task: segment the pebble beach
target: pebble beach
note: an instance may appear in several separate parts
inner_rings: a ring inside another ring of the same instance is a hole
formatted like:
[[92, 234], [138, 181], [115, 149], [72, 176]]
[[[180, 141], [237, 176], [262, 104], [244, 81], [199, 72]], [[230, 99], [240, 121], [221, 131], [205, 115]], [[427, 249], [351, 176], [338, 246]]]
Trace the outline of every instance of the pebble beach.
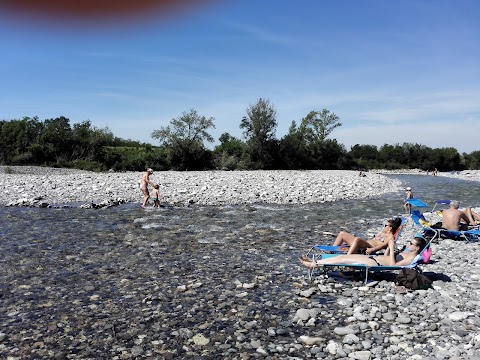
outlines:
[[[432, 262], [421, 267], [425, 274], [434, 281], [432, 289], [412, 291], [396, 286], [394, 274], [374, 275], [367, 284], [354, 272], [346, 270], [316, 275], [310, 280], [297, 258], [319, 239], [333, 242], [332, 235], [345, 228], [372, 236], [381, 229], [384, 219], [356, 220], [346, 225], [343, 221], [325, 220], [311, 204], [333, 204], [338, 200], [359, 201], [402, 189], [401, 182], [370, 171], [364, 178], [354, 171], [156, 172], [150, 179], [160, 184], [162, 208], [158, 212], [138, 210], [141, 198], [138, 181], [142, 173], [95, 173], [76, 170], [33, 167], [0, 167], [0, 204], [5, 207], [5, 216], [2, 220], [0, 265], [4, 270], [0, 276], [0, 359], [275, 359], [480, 359], [480, 279], [479, 244], [445, 239], [433, 244]], [[469, 171], [458, 174], [442, 173], [438, 175], [480, 182], [480, 171]], [[399, 242], [405, 244], [418, 230], [408, 217]], [[120, 212], [120, 204], [135, 203], [135, 209]], [[24, 242], [25, 234], [17, 234], [19, 227], [31, 236]], [[435, 214], [426, 214], [432, 222], [438, 220]], [[415, 174], [415, 170], [401, 173]]]
[[[240, 204], [260, 203], [296, 204], [329, 202], [342, 199], [354, 199], [380, 195], [399, 187], [400, 183], [386, 178], [378, 174], [371, 174], [367, 177], [359, 177], [356, 171], [239, 171], [227, 172], [223, 171], [181, 172], [170, 171], [166, 172], [155, 172], [150, 179], [159, 184], [162, 203], [181, 206], [190, 204], [209, 205]], [[142, 196], [138, 186], [142, 173], [136, 172], [115, 172], [97, 173], [77, 170], [35, 167], [13, 167], [0, 167], [0, 204], [11, 206], [33, 206], [46, 207], [53, 204], [73, 204], [84, 203], [102, 206], [134, 201], [141, 202]]]

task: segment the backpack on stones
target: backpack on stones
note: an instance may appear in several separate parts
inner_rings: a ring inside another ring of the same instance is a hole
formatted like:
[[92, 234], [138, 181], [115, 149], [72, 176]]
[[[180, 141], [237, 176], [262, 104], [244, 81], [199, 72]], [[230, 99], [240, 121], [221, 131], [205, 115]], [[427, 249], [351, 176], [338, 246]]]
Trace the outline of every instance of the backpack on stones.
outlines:
[[433, 282], [428, 278], [414, 269], [403, 268], [396, 277], [396, 282], [397, 284], [406, 288], [414, 290], [423, 289], [427, 289], [431, 287]]

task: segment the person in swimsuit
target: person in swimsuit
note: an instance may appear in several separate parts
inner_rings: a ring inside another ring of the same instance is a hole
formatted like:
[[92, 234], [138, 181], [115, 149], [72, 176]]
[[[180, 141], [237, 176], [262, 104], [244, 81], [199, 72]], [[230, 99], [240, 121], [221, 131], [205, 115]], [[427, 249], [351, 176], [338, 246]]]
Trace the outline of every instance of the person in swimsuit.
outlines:
[[154, 207], [160, 207], [159, 196], [159, 184], [154, 184], [152, 192], [152, 200], [154, 203]]
[[140, 180], [140, 189], [144, 197], [143, 202], [141, 206], [143, 209], [146, 206], [150, 197], [148, 189], [148, 183], [152, 186], [156, 185], [148, 178], [153, 174], [153, 169], [149, 168], [148, 168], [144, 174], [142, 176]]
[[[406, 196], [405, 200], [412, 199], [413, 197], [413, 193], [411, 187], [408, 187], [404, 190], [406, 190]], [[411, 210], [411, 204], [407, 202], [404, 203], [404, 208], [406, 212], [406, 214], [409, 214]]]
[[394, 240], [394, 235], [402, 223], [400, 218], [396, 218], [394, 219], [388, 220], [384, 227], [384, 229], [372, 239], [368, 240], [363, 239], [345, 231], [341, 231], [338, 235], [333, 245], [336, 246], [340, 246], [344, 243], [349, 245], [348, 255], [354, 254], [361, 248], [366, 248], [365, 253], [368, 255], [382, 249], [386, 249], [388, 246], [388, 240]]
[[306, 256], [301, 256], [299, 260], [301, 264], [311, 269], [319, 265], [328, 264], [362, 264], [370, 266], [403, 266], [410, 265], [418, 254], [426, 247], [426, 241], [424, 238], [417, 235], [407, 244], [408, 252], [406, 250], [395, 255], [395, 243], [393, 239], [388, 240], [388, 247], [384, 255], [375, 256], [358, 254], [346, 255], [341, 255], [320, 260], [314, 261]]

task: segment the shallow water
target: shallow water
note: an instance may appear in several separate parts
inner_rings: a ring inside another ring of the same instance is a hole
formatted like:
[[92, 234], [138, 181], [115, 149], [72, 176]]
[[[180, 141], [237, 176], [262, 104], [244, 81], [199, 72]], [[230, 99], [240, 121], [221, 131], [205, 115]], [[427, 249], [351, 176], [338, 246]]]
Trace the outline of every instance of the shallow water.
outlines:
[[[48, 242], [58, 238], [58, 247], [48, 249], [53, 252], [61, 252], [68, 248], [74, 252], [77, 239], [88, 240], [99, 244], [108, 239], [120, 242], [143, 235], [153, 241], [168, 239], [179, 241], [183, 239], [205, 244], [227, 244], [241, 242], [244, 235], [252, 236], [265, 233], [277, 241], [284, 242], [296, 248], [302, 248], [321, 241], [323, 236], [328, 243], [332, 237], [323, 235], [323, 231], [336, 233], [344, 226], [350, 228], [355, 227], [357, 231], [367, 231], [370, 226], [380, 226], [383, 220], [403, 213], [403, 192], [395, 192], [375, 198], [357, 200], [339, 201], [333, 203], [294, 205], [277, 205], [261, 204], [247, 205], [174, 207], [150, 208], [146, 211], [139, 209], [138, 204], [131, 203], [111, 208], [99, 210], [88, 210], [76, 208], [0, 208], [0, 215], [2, 222], [0, 229], [0, 259], [3, 263], [10, 258], [19, 256], [18, 250], [22, 249], [22, 256], [28, 255], [29, 251], [48, 246]], [[473, 182], [441, 177], [418, 175], [390, 176], [401, 180], [405, 186], [411, 186], [415, 195], [430, 206], [421, 210], [426, 211], [433, 207], [435, 199], [458, 199], [462, 206], [471, 206], [476, 207], [480, 205], [480, 182]], [[258, 236], [258, 240], [262, 241], [262, 236]]]
[[[244, 283], [261, 282], [261, 291], [250, 292], [246, 305], [235, 305], [244, 309], [244, 321], [257, 320], [260, 328], [277, 327], [291, 315], [292, 280], [306, 274], [297, 264], [297, 256], [314, 244], [331, 243], [333, 238], [328, 232], [335, 234], [344, 227], [362, 234], [379, 228], [384, 220], [403, 213], [403, 191], [368, 199], [301, 205], [267, 205], [167, 207], [142, 210], [134, 203], [99, 210], [72, 208], [0, 208], [1, 225], [0, 230], [0, 292], [1, 306], [0, 324], [9, 336], [4, 342], [8, 348], [30, 349], [37, 338], [54, 342], [59, 349], [79, 346], [82, 356], [93, 357], [109, 349], [110, 330], [100, 334], [97, 330], [99, 319], [108, 319], [108, 326], [125, 332], [149, 316], [161, 318], [164, 330], [148, 332], [150, 324], [140, 328], [151, 341], [165, 341], [171, 348], [178, 345], [166, 335], [171, 329], [209, 323], [220, 329], [228, 328], [228, 323], [218, 316], [219, 309], [228, 308], [237, 282]], [[433, 207], [435, 199], [456, 198], [465, 206], [479, 206], [480, 183], [440, 177], [416, 175], [412, 176], [394, 176], [413, 189], [414, 195]], [[71, 340], [87, 336], [90, 353]], [[182, 284], [191, 284], [193, 293], [177, 294], [175, 289]], [[69, 331], [45, 331], [50, 327], [56, 328], [60, 322], [68, 325]], [[258, 317], [268, 303], [272, 303], [266, 316]], [[23, 333], [21, 339], [12, 337], [12, 333]], [[318, 302], [330, 302], [330, 297], [326, 296]], [[191, 309], [196, 309], [195, 318], [190, 318]], [[79, 335], [76, 331], [78, 327], [87, 329]], [[19, 354], [12, 350], [2, 354]], [[302, 333], [289, 335], [294, 339]], [[149, 309], [145, 303], [154, 304]]]

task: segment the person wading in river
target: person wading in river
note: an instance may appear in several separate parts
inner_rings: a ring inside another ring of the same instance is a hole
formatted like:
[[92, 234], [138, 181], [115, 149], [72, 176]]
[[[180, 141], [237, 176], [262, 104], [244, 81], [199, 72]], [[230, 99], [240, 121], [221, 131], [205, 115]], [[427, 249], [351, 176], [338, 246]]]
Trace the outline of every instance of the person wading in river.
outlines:
[[148, 184], [149, 184], [153, 187], [155, 185], [149, 178], [153, 173], [153, 169], [149, 168], [148, 168], [144, 174], [142, 176], [140, 180], [140, 189], [142, 193], [144, 196], [143, 202], [141, 206], [143, 209], [146, 206], [150, 197], [148, 188]]

